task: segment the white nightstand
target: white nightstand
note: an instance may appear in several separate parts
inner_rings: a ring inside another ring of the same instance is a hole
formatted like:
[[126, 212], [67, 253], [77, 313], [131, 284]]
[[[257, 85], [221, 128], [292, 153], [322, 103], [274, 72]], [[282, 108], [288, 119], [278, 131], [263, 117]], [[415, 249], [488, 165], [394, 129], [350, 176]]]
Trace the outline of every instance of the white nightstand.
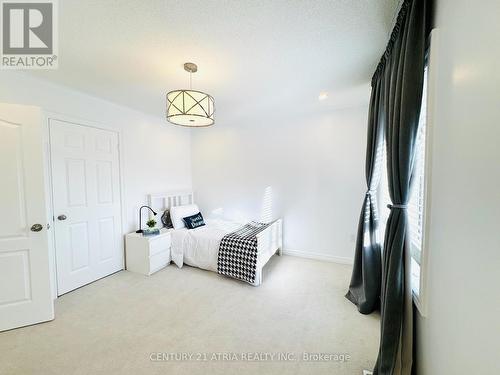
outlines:
[[146, 275], [150, 275], [158, 271], [168, 265], [171, 260], [171, 255], [170, 251], [171, 245], [171, 235], [168, 229], [162, 229], [158, 235], [152, 236], [144, 236], [140, 233], [131, 233], [126, 235], [126, 269], [133, 272], [141, 273]]

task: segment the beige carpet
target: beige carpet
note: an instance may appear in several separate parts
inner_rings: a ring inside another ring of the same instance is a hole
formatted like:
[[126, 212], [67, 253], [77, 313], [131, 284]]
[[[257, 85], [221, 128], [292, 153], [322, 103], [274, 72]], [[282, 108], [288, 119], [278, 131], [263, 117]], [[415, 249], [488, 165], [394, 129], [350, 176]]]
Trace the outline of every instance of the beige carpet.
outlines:
[[[60, 297], [56, 302], [56, 319], [51, 322], [0, 333], [0, 374], [211, 374], [362, 374], [362, 369], [371, 368], [376, 358], [379, 333], [379, 316], [363, 316], [344, 298], [350, 275], [350, 266], [275, 255], [266, 267], [263, 285], [257, 288], [198, 269], [187, 267], [179, 269], [172, 265], [150, 277], [123, 271]], [[303, 361], [303, 353], [329, 353], [331, 357], [318, 361]], [[184, 354], [193, 356], [191, 360], [175, 360]], [[336, 355], [350, 355], [342, 362]], [[280, 360], [270, 358], [281, 352]]]

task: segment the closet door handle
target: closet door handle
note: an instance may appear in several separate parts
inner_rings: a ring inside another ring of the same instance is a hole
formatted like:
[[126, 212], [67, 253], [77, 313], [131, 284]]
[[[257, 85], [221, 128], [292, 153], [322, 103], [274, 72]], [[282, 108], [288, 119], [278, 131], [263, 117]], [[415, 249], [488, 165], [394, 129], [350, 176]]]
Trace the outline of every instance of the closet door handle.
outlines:
[[34, 232], [38, 232], [42, 230], [43, 228], [44, 227], [40, 224], [35, 224], [31, 226], [30, 230]]
[[67, 216], [63, 214], [61, 216], [60, 214], [57, 218], [58, 220], [63, 221], [67, 219]]

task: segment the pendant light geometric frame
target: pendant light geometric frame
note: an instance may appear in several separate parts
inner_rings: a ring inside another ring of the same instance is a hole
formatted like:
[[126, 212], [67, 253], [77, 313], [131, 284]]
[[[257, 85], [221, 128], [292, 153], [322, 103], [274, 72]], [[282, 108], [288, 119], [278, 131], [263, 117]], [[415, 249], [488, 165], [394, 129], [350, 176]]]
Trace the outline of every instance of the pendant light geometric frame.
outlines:
[[197, 65], [193, 63], [184, 63], [184, 69], [190, 73], [190, 89], [174, 90], [166, 94], [167, 104], [167, 120], [172, 124], [189, 127], [205, 127], [213, 125], [215, 121], [215, 101], [212, 96], [203, 92], [191, 89], [192, 83], [192, 73], [197, 72]]
[[176, 125], [191, 127], [204, 127], [213, 125], [215, 121], [215, 103], [214, 99], [211, 95], [195, 90], [175, 90], [167, 93], [167, 120]]

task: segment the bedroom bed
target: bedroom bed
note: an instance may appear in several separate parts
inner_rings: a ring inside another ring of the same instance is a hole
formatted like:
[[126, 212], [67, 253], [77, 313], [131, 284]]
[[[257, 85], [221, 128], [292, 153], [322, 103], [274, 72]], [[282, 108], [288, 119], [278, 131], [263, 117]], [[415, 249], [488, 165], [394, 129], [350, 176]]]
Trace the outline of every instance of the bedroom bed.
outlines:
[[[172, 242], [171, 247], [171, 253], [172, 261], [179, 267], [186, 265], [228, 275], [221, 266], [224, 255], [238, 253], [239, 249], [221, 246], [221, 241], [224, 245], [233, 243], [231, 239], [232, 234], [239, 230], [247, 229], [245, 233], [251, 233], [248, 237], [255, 248], [255, 269], [251, 279], [245, 279], [240, 277], [230, 276], [257, 286], [262, 283], [262, 270], [265, 265], [274, 254], [282, 255], [282, 223], [281, 219], [266, 224], [254, 222], [245, 224], [222, 220], [205, 219], [205, 225], [190, 229], [186, 228], [178, 216], [177, 211], [183, 212], [184, 208], [193, 210], [195, 206], [193, 191], [180, 191], [161, 194], [150, 194], [148, 198], [149, 204], [155, 211], [162, 212], [169, 210], [172, 214], [172, 221], [174, 228], [170, 229]], [[237, 243], [242, 243], [241, 237], [235, 237]], [[241, 259], [241, 254], [236, 254], [237, 259]]]

